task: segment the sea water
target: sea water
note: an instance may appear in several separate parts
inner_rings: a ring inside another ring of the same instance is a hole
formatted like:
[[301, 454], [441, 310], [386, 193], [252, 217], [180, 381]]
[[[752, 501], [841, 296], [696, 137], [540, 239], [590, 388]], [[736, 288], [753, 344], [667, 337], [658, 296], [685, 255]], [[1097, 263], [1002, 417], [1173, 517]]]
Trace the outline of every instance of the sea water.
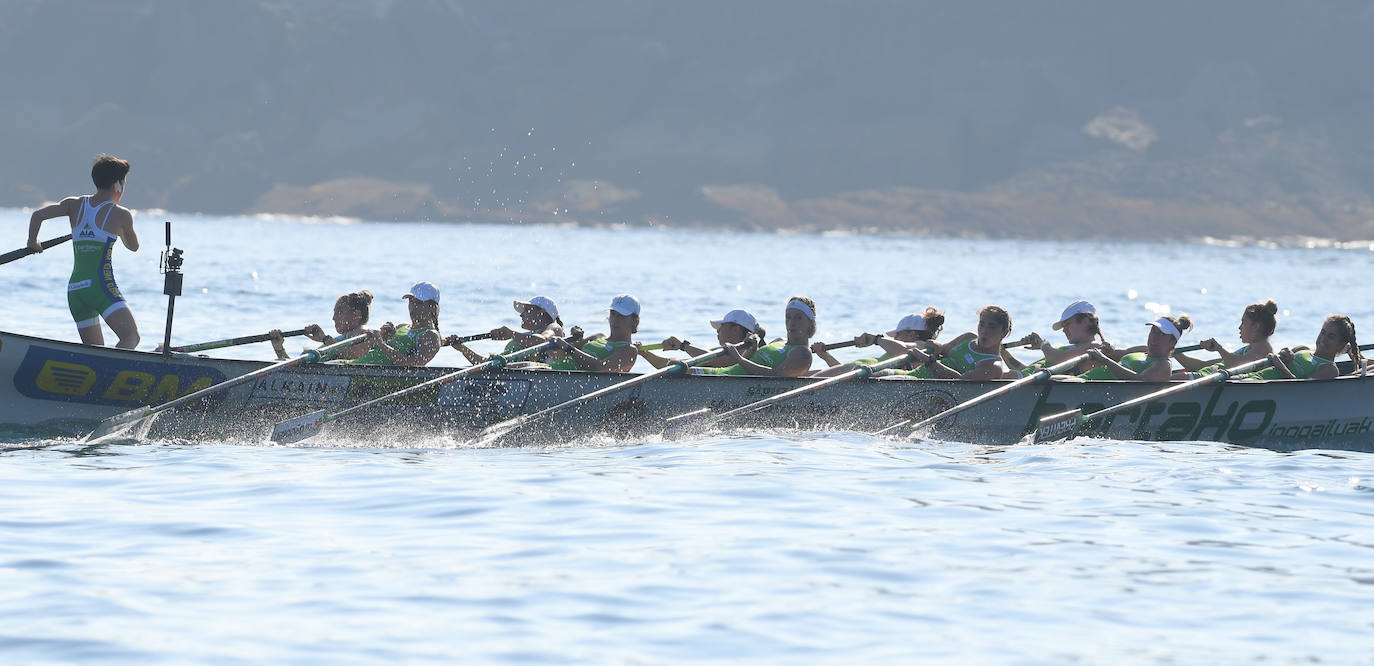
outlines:
[[[698, 440], [592, 441], [493, 451], [394, 431], [365, 442], [320, 439], [284, 448], [265, 441], [151, 441], [97, 445], [10, 433], [0, 445], [0, 660], [7, 663], [782, 663], [1371, 663], [1374, 650], [1374, 455], [1315, 451], [1284, 453], [1215, 444], [1084, 440], [1044, 446], [988, 447], [971, 443], [883, 439], [850, 432], [737, 432]], [[162, 219], [174, 219], [174, 244], [185, 250], [185, 288], [175, 307], [174, 345], [322, 323], [338, 294], [365, 288], [375, 293], [372, 324], [405, 320], [405, 290], [418, 279], [440, 286], [442, 332], [466, 334], [519, 323], [510, 302], [542, 294], [556, 299], [565, 322], [601, 332], [610, 298], [629, 291], [644, 304], [639, 340], [653, 342], [673, 334], [704, 345], [714, 340], [708, 321], [737, 306], [753, 311], [773, 337], [782, 335], [783, 305], [793, 293], [816, 299], [821, 341], [889, 330], [903, 315], [933, 304], [948, 313], [945, 338], [973, 328], [978, 306], [1001, 303], [1014, 315], [1012, 339], [1033, 330], [1056, 340], [1048, 324], [1075, 298], [1093, 301], [1113, 342], [1142, 344], [1148, 319], [1187, 312], [1198, 325], [1183, 344], [1213, 336], [1232, 346], [1243, 306], [1273, 297], [1281, 308], [1275, 345], [1312, 344], [1324, 316], [1338, 311], [1374, 327], [1374, 253], [1364, 246], [1185, 243], [1039, 242], [681, 230], [393, 223], [141, 214], [141, 252], [115, 251], [116, 274], [150, 349], [161, 339], [166, 302], [157, 268]], [[75, 340], [64, 297], [71, 250], [64, 246], [1, 267], [0, 329]], [[267, 344], [222, 350], [228, 358], [271, 358]], [[27, 214], [0, 210], [18, 248]], [[435, 364], [459, 365], [458, 354], [444, 349]]]

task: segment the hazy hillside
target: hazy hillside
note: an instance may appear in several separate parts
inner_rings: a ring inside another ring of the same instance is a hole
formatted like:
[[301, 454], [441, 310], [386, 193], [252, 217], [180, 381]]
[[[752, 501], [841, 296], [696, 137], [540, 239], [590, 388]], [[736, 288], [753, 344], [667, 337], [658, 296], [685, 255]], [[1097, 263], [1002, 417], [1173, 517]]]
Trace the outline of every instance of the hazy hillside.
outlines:
[[95, 152], [111, 151], [135, 162], [127, 202], [134, 206], [223, 213], [255, 211], [350, 215], [375, 219], [489, 219], [887, 229], [958, 235], [1287, 235], [1374, 238], [1374, 79], [1367, 70], [1374, 57], [1374, 2], [1285, 3], [1232, 0], [1205, 3], [1001, 2], [668, 2], [597, 0], [570, 3], [292, 0], [223, 3], [0, 0], [0, 150], [0, 205], [25, 206], [88, 187], [87, 166]]

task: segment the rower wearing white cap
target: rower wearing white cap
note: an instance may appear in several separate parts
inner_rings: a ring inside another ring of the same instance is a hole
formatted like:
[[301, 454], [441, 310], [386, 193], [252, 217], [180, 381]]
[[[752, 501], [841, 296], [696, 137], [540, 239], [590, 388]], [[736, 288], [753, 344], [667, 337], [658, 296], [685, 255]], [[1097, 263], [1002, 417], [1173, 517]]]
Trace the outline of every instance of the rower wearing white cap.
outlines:
[[632, 336], [638, 329], [640, 318], [640, 304], [634, 296], [622, 293], [612, 300], [607, 316], [609, 335], [597, 334], [578, 345], [559, 338], [559, 347], [568, 355], [550, 362], [550, 368], [558, 370], [578, 370], [598, 372], [628, 372], [633, 366], [637, 358], [637, 350], [632, 344]]
[[885, 353], [877, 358], [860, 358], [843, 365], [826, 350], [824, 342], [813, 343], [810, 350], [832, 367], [813, 373], [817, 376], [833, 376], [852, 370], [857, 366], [874, 364], [906, 353], [913, 345], [927, 352], [942, 356], [955, 345], [974, 336], [970, 332], [942, 346], [934, 341], [942, 329], [945, 319], [944, 315], [935, 307], [927, 307], [922, 314], [909, 314], [903, 317], [895, 328], [887, 332], [885, 337], [869, 333], [860, 334], [854, 338], [856, 347], [866, 347], [877, 344]]
[[1189, 317], [1182, 315], [1177, 317], [1163, 316], [1146, 324], [1150, 327], [1145, 351], [1125, 354], [1118, 363], [1100, 349], [1092, 349], [1087, 352], [1093, 359], [1104, 364], [1079, 375], [1082, 379], [1107, 380], [1131, 380], [1157, 382], [1169, 381], [1172, 373], [1171, 355], [1183, 333], [1192, 327]]
[[[766, 333], [751, 313], [742, 309], [729, 310], [721, 319], [709, 322], [716, 331], [717, 340], [720, 346], [729, 345], [740, 345], [741, 352], [746, 356], [751, 356], [766, 337]], [[708, 351], [675, 336], [670, 336], [662, 341], [661, 348], [669, 351], [680, 350], [694, 357], [704, 355]], [[638, 353], [655, 368], [663, 368], [673, 360], [642, 349]], [[723, 355], [699, 365], [699, 367], [728, 367], [735, 364], [732, 358]]]
[[735, 364], [724, 368], [693, 368], [697, 374], [712, 374], [798, 377], [805, 375], [809, 372], [813, 357], [808, 344], [816, 329], [815, 302], [803, 296], [793, 296], [785, 306], [785, 322], [787, 337], [785, 341], [762, 346], [747, 357], [740, 345], [725, 345], [726, 354]]
[[416, 282], [402, 298], [408, 299], [411, 322], [407, 325], [394, 326], [389, 321], [378, 331], [367, 331], [369, 351], [358, 358], [347, 362], [355, 364], [390, 365], [417, 367], [429, 364], [442, 345], [437, 323], [440, 297], [438, 288], [431, 282]]
[[[1123, 350], [1116, 350], [1107, 342], [1100, 329], [1100, 323], [1094, 306], [1088, 301], [1080, 300], [1072, 303], [1063, 311], [1059, 320], [1052, 324], [1053, 330], [1062, 330], [1069, 344], [1055, 346], [1034, 333], [1027, 335], [1028, 344], [1043, 353], [1044, 358], [1028, 365], [1023, 365], [1008, 353], [1004, 355], [1004, 361], [1013, 369], [1027, 376], [1048, 366], [1062, 362], [1091, 349], [1101, 349], [1107, 356], [1119, 361], [1126, 353], [1144, 351], [1144, 346]], [[1081, 363], [1078, 369], [1079, 374], [1100, 365], [1096, 362], [1088, 360]]]

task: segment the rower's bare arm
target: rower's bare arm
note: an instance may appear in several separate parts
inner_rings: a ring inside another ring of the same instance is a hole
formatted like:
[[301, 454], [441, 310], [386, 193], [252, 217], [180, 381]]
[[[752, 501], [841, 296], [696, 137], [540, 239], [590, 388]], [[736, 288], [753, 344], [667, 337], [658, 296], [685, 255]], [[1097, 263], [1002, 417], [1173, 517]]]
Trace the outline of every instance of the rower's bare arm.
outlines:
[[973, 332], [967, 332], [957, 336], [953, 339], [938, 345], [937, 356], [946, 356], [954, 348], [963, 342], [978, 337]]
[[650, 365], [656, 369], [662, 369], [672, 362], [671, 359], [653, 353], [638, 346], [636, 342], [637, 353], [647, 361]]
[[401, 358], [391, 359], [398, 365], [409, 367], [421, 367], [427, 365], [435, 356], [442, 346], [442, 340], [437, 332], [430, 330], [421, 335], [416, 344], [416, 348], [408, 355], [399, 352], [388, 346], [385, 348], [391, 351], [386, 353], [390, 359], [393, 352]]
[[570, 344], [567, 352], [582, 370], [596, 372], [627, 372], [632, 368], [637, 357], [637, 351], [633, 346], [628, 345], [615, 349], [606, 359], [600, 359]]
[[825, 349], [825, 343], [821, 342], [816, 342], [811, 345], [811, 352], [826, 362], [828, 367], [835, 367], [840, 365], [839, 361]]
[[910, 349], [907, 343], [896, 340], [883, 337], [875, 339], [875, 344], [887, 353], [895, 356], [906, 354]]
[[962, 380], [982, 380], [999, 379], [1004, 376], [1006, 370], [1003, 363], [994, 359], [989, 359], [979, 363], [973, 368], [957, 377]]
[[36, 252], [43, 252], [38, 236], [42, 223], [49, 219], [66, 215], [71, 216], [71, 204], [79, 199], [75, 197], [69, 197], [59, 202], [46, 205], [34, 211], [31, 215], [28, 236], [28, 246]]
[[117, 220], [119, 225], [119, 235], [123, 243], [128, 250], [135, 252], [139, 250], [139, 240], [134, 228], [132, 212], [127, 209], [122, 207], [116, 206], [114, 214], [118, 216]]
[[[1177, 361], [1185, 370], [1192, 371], [1196, 371], [1202, 368], [1217, 362], [1216, 360], [1210, 362], [1197, 359], [1180, 352], [1173, 353], [1173, 359]], [[1223, 359], [1221, 361], [1229, 366], [1231, 364]]]

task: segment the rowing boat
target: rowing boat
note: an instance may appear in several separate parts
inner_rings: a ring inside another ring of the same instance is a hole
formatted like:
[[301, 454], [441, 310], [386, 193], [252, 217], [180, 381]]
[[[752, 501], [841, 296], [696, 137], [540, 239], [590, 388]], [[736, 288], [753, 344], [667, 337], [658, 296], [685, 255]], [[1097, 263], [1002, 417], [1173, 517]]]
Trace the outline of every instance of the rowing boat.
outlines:
[[[0, 332], [0, 427], [40, 435], [87, 432], [102, 419], [139, 407], [159, 404], [266, 366], [263, 362], [119, 350]], [[1322, 448], [1374, 452], [1374, 377], [1345, 377], [1326, 381], [1229, 382], [1149, 403], [1096, 425], [1090, 436], [1126, 440], [1206, 440], [1283, 450]], [[275, 422], [313, 410], [346, 408], [451, 372], [454, 368], [408, 368], [324, 363], [299, 366], [224, 391], [183, 408], [168, 410], [151, 426], [150, 437], [266, 440]], [[368, 442], [381, 427], [400, 428], [398, 437], [436, 432], [462, 439], [491, 424], [544, 409], [636, 376], [628, 373], [593, 373], [547, 370], [504, 370], [463, 379], [378, 406], [374, 412], [332, 432], [339, 439]], [[522, 436], [525, 442], [566, 441], [593, 434], [634, 438], [660, 432], [667, 418], [703, 407], [727, 411], [819, 380], [725, 376], [670, 376], [563, 411]], [[731, 424], [735, 428], [874, 431], [904, 419], [920, 420], [1003, 385], [1005, 381], [972, 382], [894, 378], [857, 380], [770, 407]], [[1087, 413], [1157, 390], [1159, 385], [1129, 382], [1056, 381], [1030, 387], [941, 421], [928, 436], [1000, 446], [1019, 442], [1043, 417], [1077, 407]]]

